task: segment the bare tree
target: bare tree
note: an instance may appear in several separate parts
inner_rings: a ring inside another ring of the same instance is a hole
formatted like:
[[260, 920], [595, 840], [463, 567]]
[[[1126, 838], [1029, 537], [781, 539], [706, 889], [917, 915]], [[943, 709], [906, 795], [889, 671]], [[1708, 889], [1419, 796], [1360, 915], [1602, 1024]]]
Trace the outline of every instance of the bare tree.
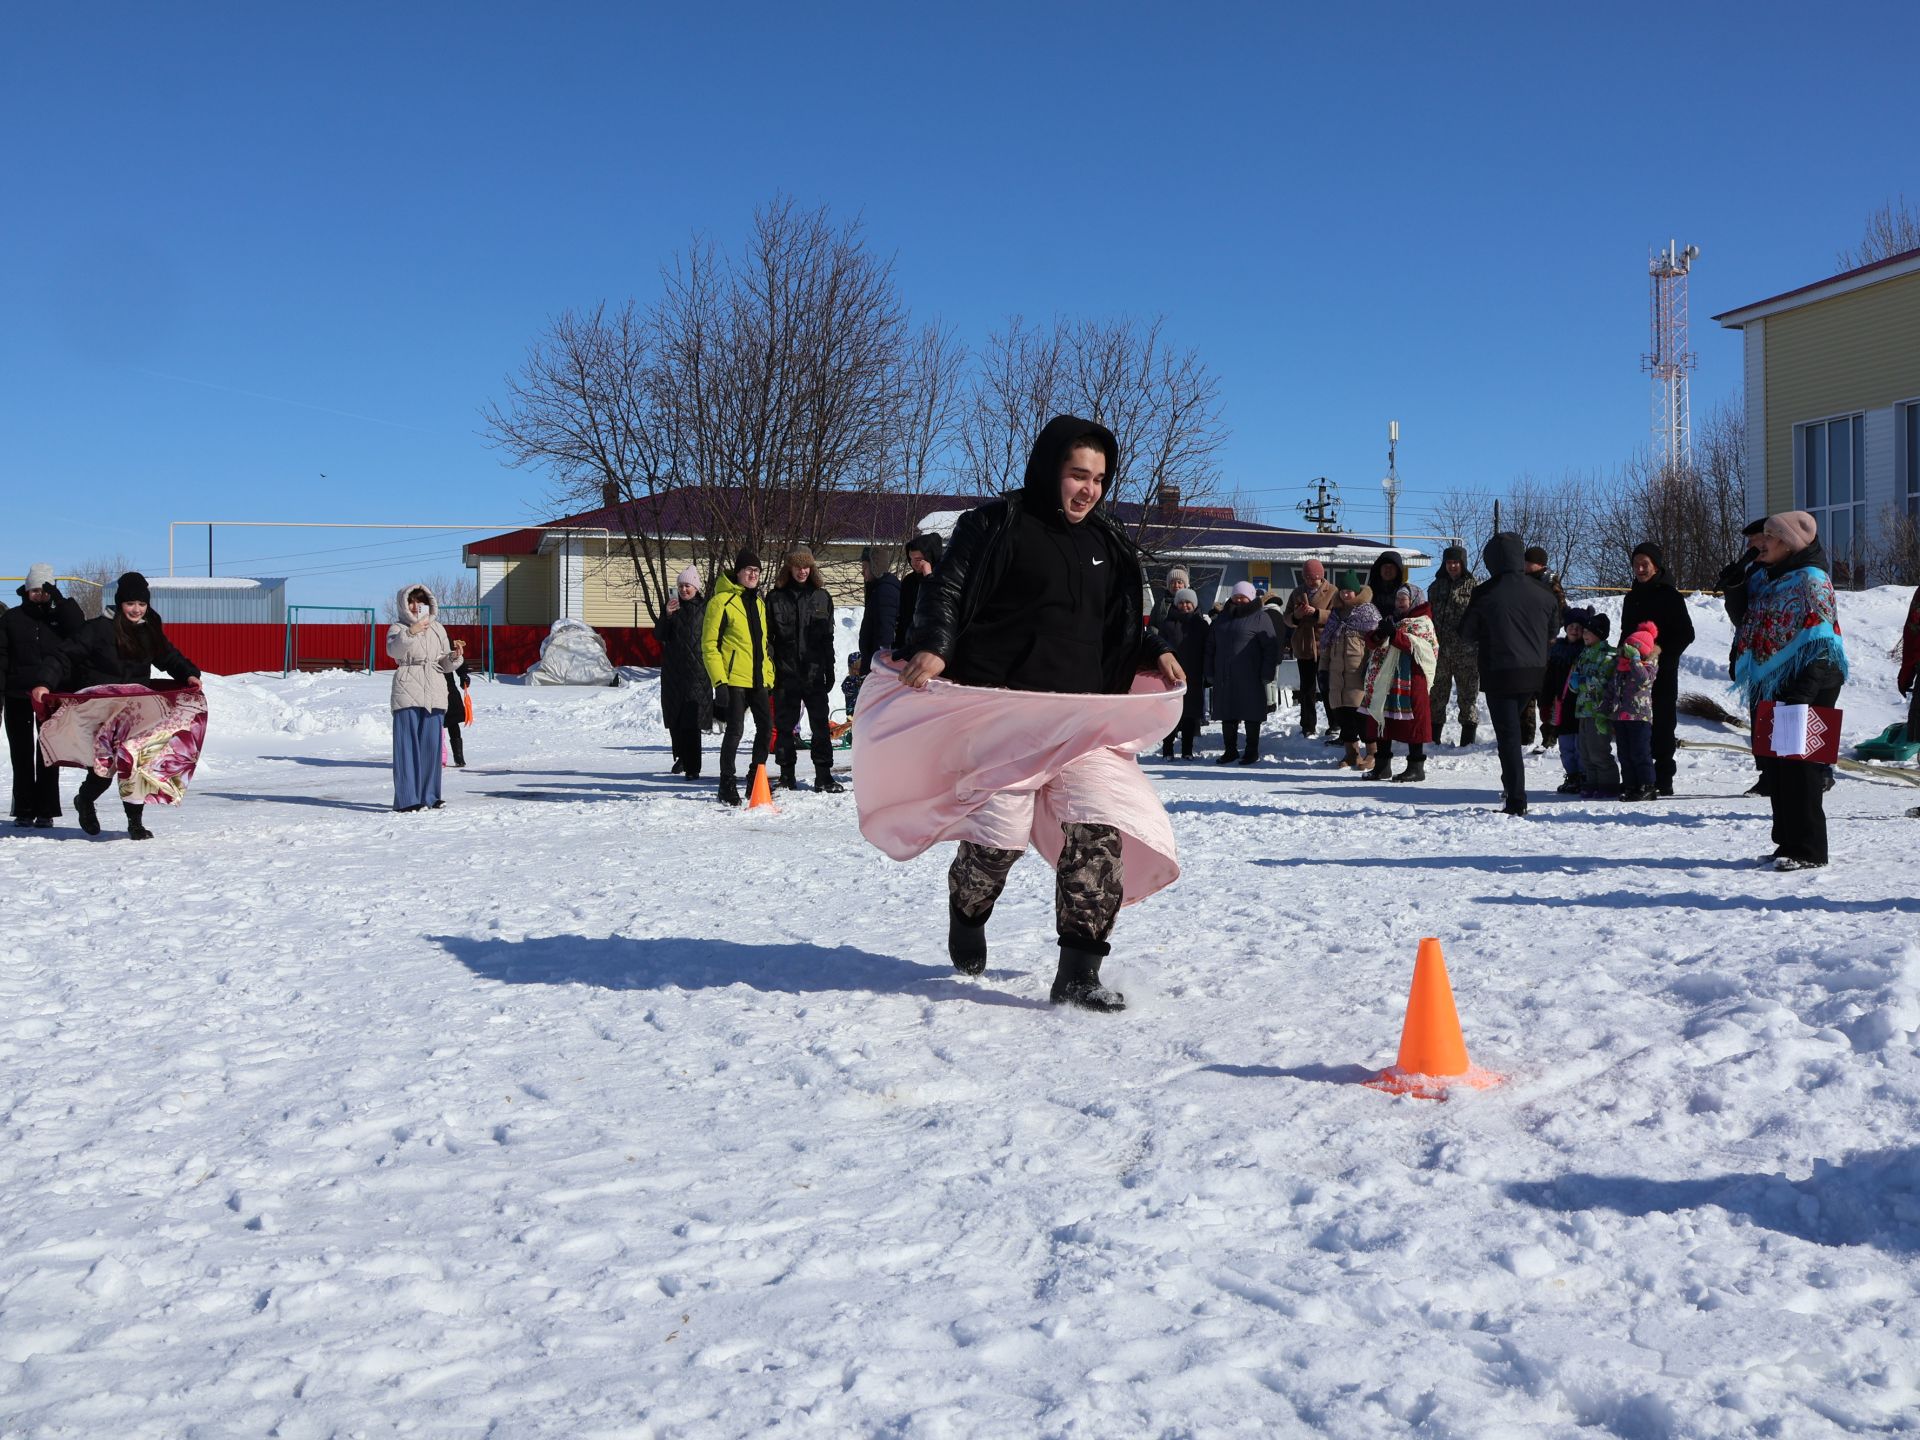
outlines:
[[1643, 455], [1628, 461], [1613, 484], [1596, 493], [1599, 499], [1593, 510], [1592, 569], [1601, 583], [1624, 584], [1633, 546], [1649, 540], [1662, 546], [1670, 579], [1683, 589], [1710, 589], [1723, 565], [1742, 551], [1746, 501], [1746, 437], [1744, 417], [1736, 402], [1728, 401], [1714, 407], [1696, 429], [1693, 465], [1660, 469]]
[[1589, 561], [1592, 507], [1599, 488], [1599, 478], [1571, 471], [1549, 481], [1525, 473], [1516, 479], [1501, 499], [1499, 529], [1520, 534], [1528, 546], [1539, 546], [1547, 551], [1549, 569], [1566, 584], [1584, 583], [1592, 577]]
[[1013, 488], [1021, 480], [1032, 438], [1052, 415], [1070, 410], [1109, 427], [1119, 444], [1119, 462], [1105, 489], [1114, 507], [1135, 506], [1125, 526], [1144, 544], [1180, 525], [1182, 510], [1215, 498], [1222, 482], [1218, 455], [1226, 440], [1217, 379], [1195, 350], [1176, 347], [1166, 339], [1164, 316], [1141, 322], [1130, 318], [1057, 320], [1048, 328], [1031, 327], [1018, 315], [990, 339], [978, 366], [961, 433], [961, 466], [973, 489], [990, 494]]
[[[451, 608], [470, 610], [480, 605], [477, 574], [469, 569], [456, 573], [438, 572], [415, 582], [423, 585], [432, 592], [442, 613]], [[394, 623], [410, 618], [400, 613], [399, 595], [395, 592], [384, 596], [383, 616], [385, 623]], [[472, 623], [474, 616], [465, 615], [450, 623]]]
[[1425, 511], [1423, 521], [1430, 533], [1457, 538], [1471, 552], [1493, 534], [1493, 497], [1483, 492], [1468, 490], [1452, 490], [1445, 493]]
[[661, 608], [670, 592], [670, 513], [664, 501], [676, 478], [677, 416], [664, 399], [655, 322], [631, 300], [612, 313], [604, 303], [587, 313], [566, 312], [553, 320], [535, 341], [520, 371], [506, 380], [507, 401], [488, 404], [482, 411], [489, 437], [515, 467], [538, 466], [548, 471], [564, 508], [618, 507], [607, 528], [618, 536], [634, 571], [635, 585]]
[[1867, 547], [1867, 567], [1878, 582], [1883, 584], [1920, 585], [1920, 521], [1899, 507], [1891, 505], [1883, 508]]
[[91, 619], [103, 615], [105, 606], [112, 603], [113, 588], [117, 579], [135, 567], [122, 553], [109, 557], [94, 557], [66, 568], [62, 573], [72, 577], [75, 582], [68, 587], [68, 593], [78, 602], [85, 617]]
[[1920, 249], [1920, 208], [1910, 205], [1903, 193], [1895, 200], [1886, 203], [1869, 213], [1861, 240], [1857, 246], [1836, 252], [1837, 269], [1842, 272], [1858, 268], [1892, 256]]

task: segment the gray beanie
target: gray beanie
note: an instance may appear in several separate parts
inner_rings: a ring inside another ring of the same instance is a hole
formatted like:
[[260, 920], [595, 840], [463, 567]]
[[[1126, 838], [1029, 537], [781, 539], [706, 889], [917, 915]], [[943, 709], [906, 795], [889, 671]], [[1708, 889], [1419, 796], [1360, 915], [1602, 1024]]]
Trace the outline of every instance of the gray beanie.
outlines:
[[24, 585], [27, 590], [45, 589], [55, 581], [53, 566], [45, 563], [36, 563], [29, 567]]
[[1198, 607], [1199, 600], [1196, 592], [1190, 588], [1182, 588], [1176, 592], [1173, 598], [1173, 604], [1191, 603]]

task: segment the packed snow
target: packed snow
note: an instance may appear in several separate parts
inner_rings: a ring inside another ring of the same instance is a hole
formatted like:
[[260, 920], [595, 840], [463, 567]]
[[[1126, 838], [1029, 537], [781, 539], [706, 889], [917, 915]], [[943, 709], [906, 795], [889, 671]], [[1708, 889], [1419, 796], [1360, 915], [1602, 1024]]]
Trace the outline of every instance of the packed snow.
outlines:
[[[1184, 878], [1121, 918], [1105, 976], [1130, 997], [1121, 1017], [1051, 1010], [1051, 876], [1023, 860], [992, 924], [989, 974], [960, 980], [944, 957], [946, 848], [900, 866], [861, 843], [851, 795], [782, 794], [777, 811], [730, 811], [672, 775], [650, 674], [613, 689], [565, 690], [477, 680], [468, 758], [441, 813], [392, 814], [384, 676], [212, 678], [208, 751], [185, 807], [152, 814], [153, 844], [62, 829], [0, 838], [0, 1432], [10, 1436], [733, 1436], [759, 1432], [915, 1436], [1807, 1436], [1920, 1429], [1920, 970], [1913, 770], [1847, 768], [1829, 797], [1834, 865], [1795, 875], [1754, 866], [1771, 845], [1739, 731], [1686, 720], [1678, 797], [1644, 806], [1554, 797], [1556, 758], [1533, 758], [1534, 814], [1501, 817], [1492, 746], [1434, 751], [1423, 787], [1336, 775], [1330, 748], [1287, 731], [1254, 770], [1149, 759], [1183, 847]], [[1473, 1059], [1508, 1082], [1439, 1104], [1355, 1084], [1392, 1059], [1420, 938], [1441, 938]], [[1850, 742], [1901, 718], [1891, 662], [1906, 592], [1847, 595]], [[1725, 621], [1704, 601], [1682, 686], [1727, 700]]]

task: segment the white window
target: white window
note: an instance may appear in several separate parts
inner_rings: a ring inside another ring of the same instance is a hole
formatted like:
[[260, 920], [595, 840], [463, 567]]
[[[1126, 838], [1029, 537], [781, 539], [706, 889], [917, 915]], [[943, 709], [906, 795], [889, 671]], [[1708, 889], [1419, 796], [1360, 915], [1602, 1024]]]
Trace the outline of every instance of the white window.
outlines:
[[1836, 584], [1855, 585], [1863, 573], [1867, 515], [1863, 437], [1864, 415], [1853, 414], [1797, 426], [1799, 507], [1815, 515]]

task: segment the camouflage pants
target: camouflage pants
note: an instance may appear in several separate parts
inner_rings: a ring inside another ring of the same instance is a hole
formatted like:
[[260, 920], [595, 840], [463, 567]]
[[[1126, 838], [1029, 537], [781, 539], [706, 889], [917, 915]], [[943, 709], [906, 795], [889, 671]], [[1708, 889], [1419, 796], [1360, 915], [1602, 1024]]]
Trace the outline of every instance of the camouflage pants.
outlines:
[[1430, 693], [1432, 722], [1436, 738], [1446, 722], [1450, 694], [1457, 694], [1460, 720], [1463, 725], [1471, 725], [1477, 722], [1479, 689], [1477, 656], [1469, 652], [1464, 659], [1458, 654], [1442, 650], [1438, 658]]
[[[1123, 898], [1122, 842], [1119, 830], [1109, 825], [1068, 823], [1061, 826], [1065, 840], [1056, 871], [1056, 928], [1061, 938], [1104, 942], [1111, 932]], [[949, 872], [949, 892], [954, 907], [971, 922], [985, 923], [1001, 893], [1011, 868], [1024, 852], [961, 842]]]

